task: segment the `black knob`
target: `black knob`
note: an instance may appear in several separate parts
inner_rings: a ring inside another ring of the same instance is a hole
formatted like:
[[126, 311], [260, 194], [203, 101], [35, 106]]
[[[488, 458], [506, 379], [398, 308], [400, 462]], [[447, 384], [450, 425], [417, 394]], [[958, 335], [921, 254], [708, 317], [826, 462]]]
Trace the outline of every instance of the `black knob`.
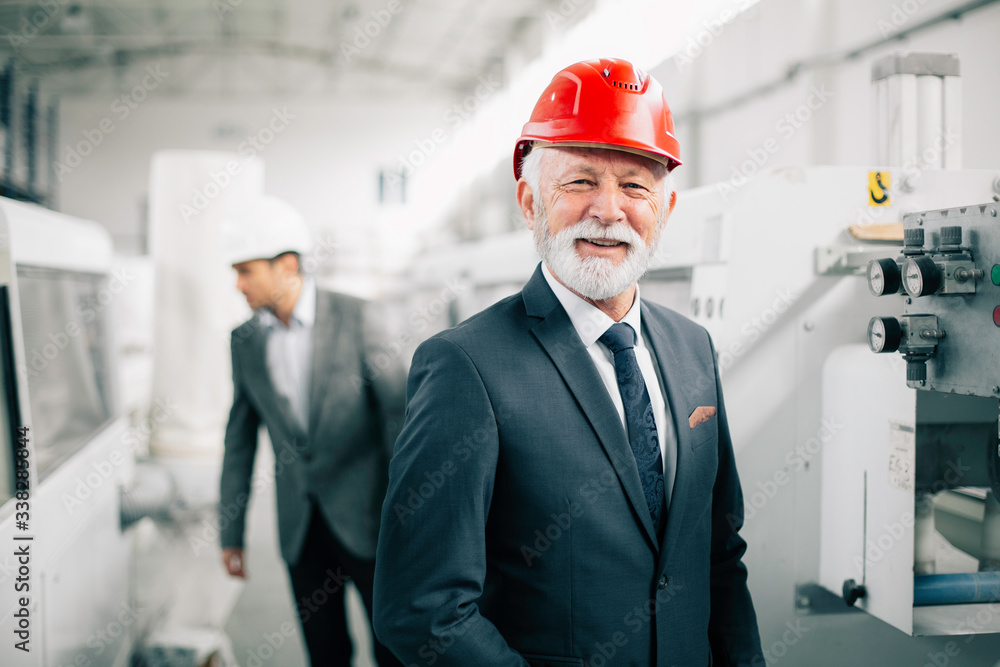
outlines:
[[866, 589], [864, 585], [855, 583], [857, 582], [853, 579], [848, 579], [843, 584], [843, 595], [845, 602], [848, 606], [853, 607], [858, 599], [866, 597]]
[[945, 226], [940, 229], [940, 245], [956, 246], [960, 246], [962, 242], [962, 226]]
[[919, 249], [923, 247], [924, 243], [924, 228], [908, 228], [904, 230], [904, 246], [908, 249]]

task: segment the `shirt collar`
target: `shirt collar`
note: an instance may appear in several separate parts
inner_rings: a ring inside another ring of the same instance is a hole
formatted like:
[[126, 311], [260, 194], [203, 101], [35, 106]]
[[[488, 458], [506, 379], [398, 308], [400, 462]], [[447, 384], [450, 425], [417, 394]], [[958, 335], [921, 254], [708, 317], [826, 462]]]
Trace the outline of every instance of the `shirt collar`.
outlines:
[[[302, 288], [292, 314], [290, 322], [294, 322], [305, 328], [311, 327], [315, 322], [317, 298], [315, 280], [307, 275], [303, 280]], [[268, 328], [273, 328], [280, 323], [270, 308], [262, 308], [258, 313], [261, 324]]]
[[[612, 318], [593, 305], [571, 291], [554, 277], [543, 261], [542, 270], [544, 278], [569, 316], [572, 323], [586, 348], [590, 348], [615, 322]], [[621, 321], [630, 325], [637, 334], [636, 347], [644, 346], [641, 334], [641, 320], [639, 287], [637, 283], [633, 304]]]

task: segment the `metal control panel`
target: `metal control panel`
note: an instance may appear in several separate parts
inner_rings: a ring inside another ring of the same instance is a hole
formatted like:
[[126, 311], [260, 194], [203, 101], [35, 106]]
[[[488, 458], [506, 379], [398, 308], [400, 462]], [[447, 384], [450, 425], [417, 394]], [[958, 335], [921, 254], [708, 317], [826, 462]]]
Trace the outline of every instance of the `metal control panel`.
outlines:
[[992, 203], [913, 213], [904, 216], [904, 247], [899, 257], [871, 260], [867, 272], [869, 291], [879, 297], [902, 294], [903, 316], [874, 317], [868, 325], [868, 344], [874, 353], [901, 353], [907, 364], [907, 385], [913, 388], [977, 396], [1000, 397], [1000, 203]]

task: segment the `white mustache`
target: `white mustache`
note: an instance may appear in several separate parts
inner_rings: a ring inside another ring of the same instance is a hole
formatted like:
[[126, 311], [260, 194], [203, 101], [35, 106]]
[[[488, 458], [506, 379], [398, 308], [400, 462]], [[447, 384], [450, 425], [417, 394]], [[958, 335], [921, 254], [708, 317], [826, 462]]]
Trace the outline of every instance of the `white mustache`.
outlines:
[[625, 223], [620, 223], [610, 226], [600, 223], [594, 220], [588, 220], [576, 224], [559, 233], [559, 237], [572, 234], [575, 239], [584, 240], [596, 240], [613, 241], [627, 244], [631, 246], [642, 246], [644, 242], [637, 232]]

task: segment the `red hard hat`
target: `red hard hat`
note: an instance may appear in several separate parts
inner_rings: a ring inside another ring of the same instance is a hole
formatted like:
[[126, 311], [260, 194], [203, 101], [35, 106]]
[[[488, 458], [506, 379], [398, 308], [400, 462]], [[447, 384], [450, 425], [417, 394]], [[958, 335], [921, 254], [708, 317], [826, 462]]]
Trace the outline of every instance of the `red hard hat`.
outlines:
[[534, 142], [580, 146], [613, 147], [647, 156], [665, 164], [668, 171], [682, 164], [679, 158], [679, 145], [675, 137], [672, 116], [661, 87], [657, 81], [628, 62], [620, 59], [599, 59], [576, 63], [557, 73], [539, 99], [517, 142], [514, 153], [514, 177], [520, 179], [522, 161]]

